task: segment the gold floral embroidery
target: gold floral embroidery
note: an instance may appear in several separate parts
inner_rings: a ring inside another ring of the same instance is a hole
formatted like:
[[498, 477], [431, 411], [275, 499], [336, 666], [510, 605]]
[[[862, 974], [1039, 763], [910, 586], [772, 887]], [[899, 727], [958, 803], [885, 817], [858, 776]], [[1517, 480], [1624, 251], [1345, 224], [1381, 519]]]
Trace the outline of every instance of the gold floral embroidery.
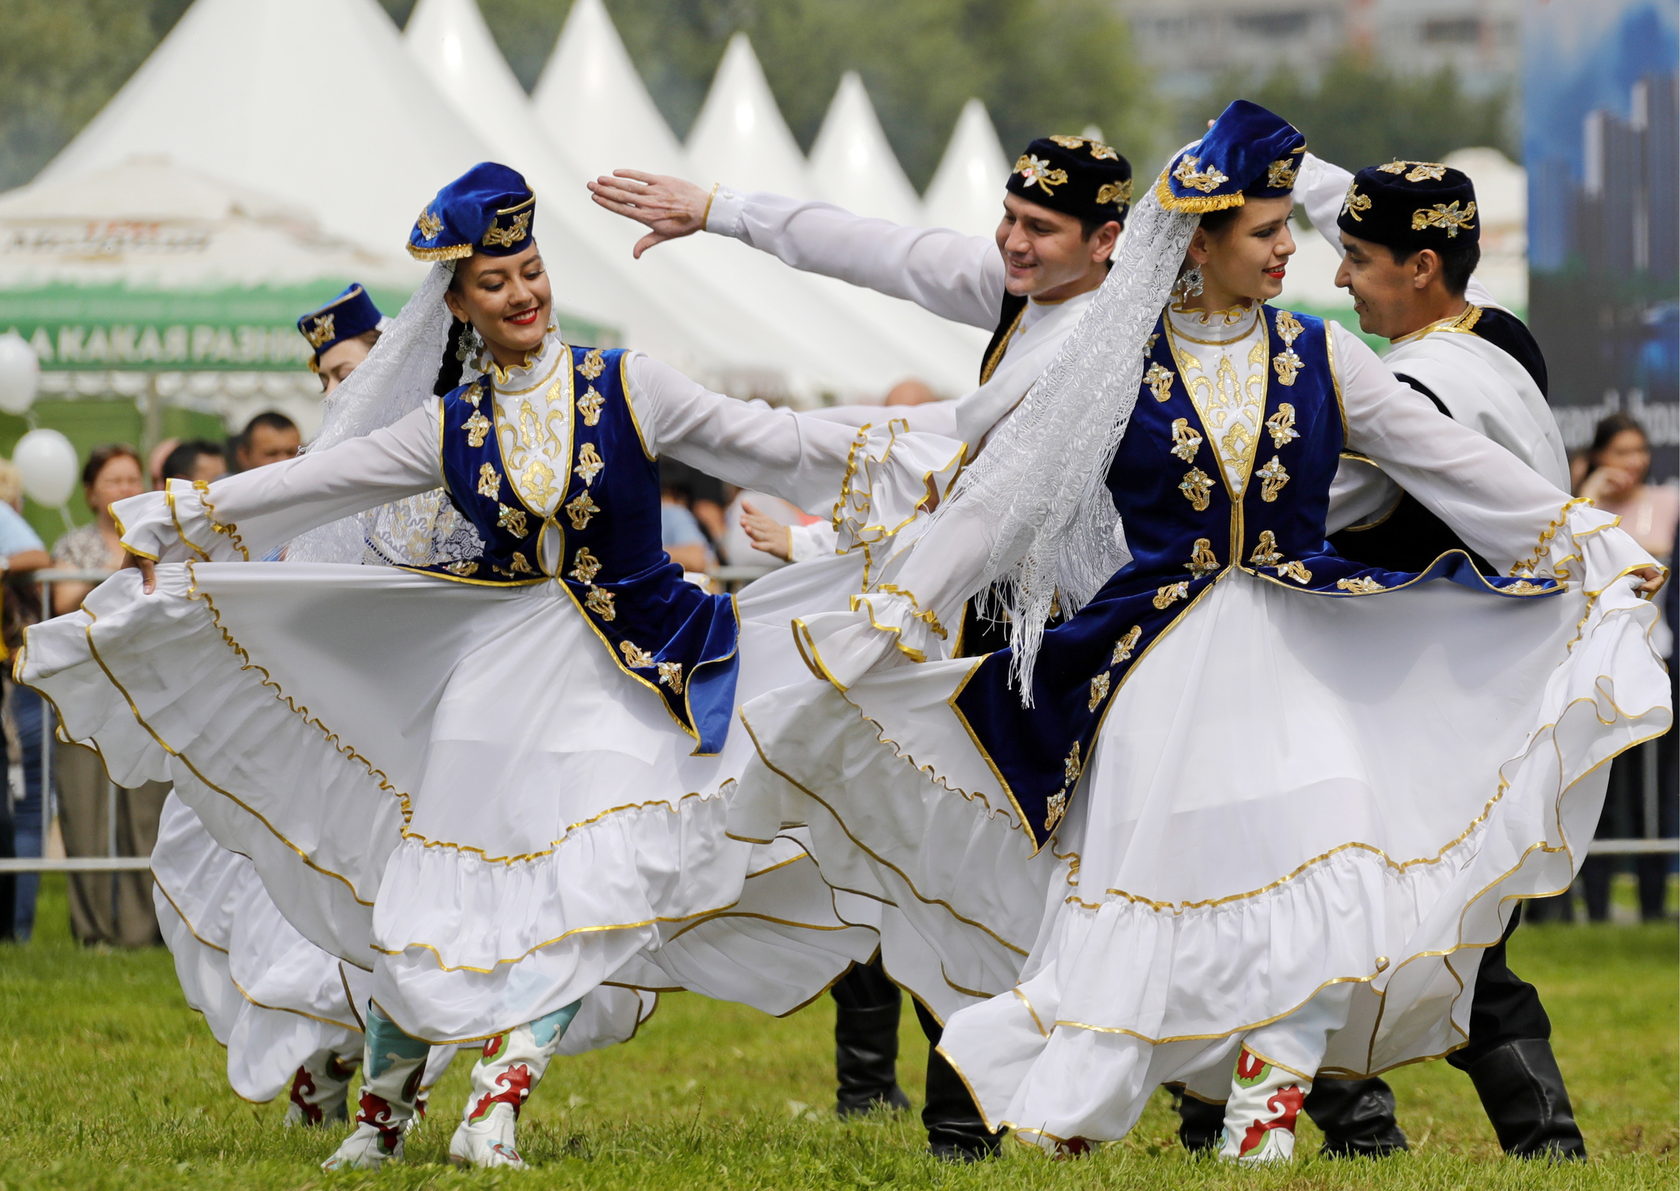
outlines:
[[1293, 189], [1296, 183], [1297, 175], [1296, 163], [1287, 158], [1269, 163], [1266, 184], [1268, 189]]
[[1174, 378], [1173, 372], [1159, 363], [1154, 363], [1144, 375], [1144, 381], [1151, 389], [1157, 402], [1164, 402], [1169, 399]]
[[1335, 586], [1340, 590], [1358, 594], [1370, 594], [1386, 590], [1386, 587], [1368, 576], [1338, 579]]
[[1396, 160], [1378, 167], [1379, 171], [1397, 175], [1405, 173], [1405, 180], [1414, 183], [1430, 180], [1443, 181], [1446, 166], [1442, 163]]
[[600, 506], [596, 505], [589, 492], [585, 491], [563, 507], [574, 530], [580, 531], [585, 529], [594, 514], [601, 511]]
[[1082, 773], [1082, 766], [1080, 756], [1080, 746], [1076, 740], [1064, 762], [1064, 774], [1066, 785], [1070, 788], [1078, 782]]
[[1212, 487], [1212, 478], [1198, 468], [1193, 468], [1185, 474], [1178, 488], [1185, 495], [1196, 512], [1206, 511], [1209, 506]]
[[1130, 659], [1141, 637], [1141, 626], [1134, 625], [1115, 645], [1110, 664], [1118, 665]]
[[1534, 595], [1549, 592], [1556, 589], [1544, 585], [1531, 582], [1525, 579], [1505, 586], [1499, 589], [1504, 593], [1515, 595]]
[[680, 663], [669, 661], [658, 663], [657, 668], [659, 682], [670, 687], [674, 694], [683, 694], [684, 680]]
[[1186, 598], [1188, 594], [1188, 581], [1180, 581], [1175, 583], [1165, 585], [1160, 587], [1152, 601], [1154, 607], [1159, 610], [1164, 610], [1176, 601]]
[[1105, 672], [1099, 674], [1091, 680], [1088, 702], [1088, 710], [1094, 712], [1108, 694], [1110, 689], [1110, 675]]
[[467, 432], [469, 447], [476, 449], [482, 447], [486, 436], [493, 425], [482, 413], [475, 409], [471, 416], [460, 427]]
[[1304, 331], [1304, 326], [1292, 312], [1287, 310], [1277, 312], [1276, 323], [1276, 330], [1279, 337], [1286, 346], [1290, 346]]
[[1357, 192], [1357, 182], [1351, 183], [1345, 197], [1341, 213], [1357, 223], [1363, 221], [1363, 214], [1371, 209], [1372, 201], [1369, 196]]
[[605, 370], [605, 365], [603, 357], [604, 349], [596, 348], [586, 353], [585, 358], [578, 367], [578, 372], [585, 380], [592, 381], [600, 376]]
[[1265, 427], [1271, 436], [1275, 448], [1280, 448], [1299, 437], [1299, 433], [1295, 428], [1295, 409], [1291, 403], [1280, 403], [1277, 410], [1265, 423]]
[[1461, 211], [1458, 199], [1449, 204], [1436, 204], [1430, 208], [1421, 208], [1413, 212], [1411, 224], [1412, 230], [1418, 231], [1433, 227], [1445, 229], [1450, 239], [1454, 239], [1461, 230], [1473, 230], [1477, 207], [1474, 200], [1468, 202]]
[[654, 655], [629, 641], [621, 641], [619, 648], [624, 657], [626, 665], [632, 668], [650, 668], [655, 666], [656, 662]]
[[528, 236], [532, 212], [528, 210], [518, 213], [505, 228], [499, 227], [494, 217], [481, 242], [484, 247], [500, 247], [511, 248]]
[[1279, 575], [1289, 577], [1303, 584], [1310, 583], [1312, 576], [1311, 571], [1302, 563], [1298, 560], [1293, 560], [1275, 568]]
[[601, 411], [604, 404], [604, 396], [591, 385], [582, 398], [578, 400], [577, 407], [586, 426], [593, 427], [599, 422]]
[[480, 469], [477, 490], [479, 494], [488, 498], [495, 498], [498, 494], [501, 482], [499, 474], [491, 464], [485, 462]]
[[470, 560], [463, 560], [444, 564], [444, 569], [460, 577], [470, 577], [478, 572], [478, 563]]
[[1049, 168], [1049, 163], [1033, 155], [1023, 154], [1018, 158], [1013, 171], [1024, 179], [1025, 185], [1029, 187], [1035, 184], [1047, 195], [1053, 195], [1055, 187], [1066, 184], [1068, 176], [1065, 170]]
[[1171, 431], [1174, 444], [1171, 453], [1183, 461], [1192, 462], [1203, 441], [1203, 436], [1189, 426], [1188, 419], [1178, 418], [1173, 421]]
[[540, 460], [533, 460], [520, 475], [520, 484], [528, 495], [530, 503], [536, 506], [546, 507], [549, 500], [555, 496], [554, 473], [546, 463]]
[[1196, 169], [1199, 163], [1196, 157], [1188, 155], [1181, 159], [1172, 176], [1185, 187], [1207, 193], [1212, 191], [1229, 180], [1227, 176], [1211, 165], [1202, 170]]
[[1286, 469], [1278, 456], [1274, 456], [1257, 474], [1263, 483], [1262, 492], [1262, 500], [1266, 502], [1275, 502], [1280, 492], [1290, 479]]
[[588, 486], [604, 467], [604, 462], [593, 443], [587, 442], [581, 445], [577, 457], [579, 461], [574, 471]]
[[1146, 358], [1153, 352], [1156, 344], [1160, 338], [1160, 333], [1158, 332], [1150, 335], [1146, 341], [1143, 353]]
[[1276, 566], [1282, 559], [1283, 555], [1278, 549], [1274, 531], [1264, 530], [1260, 535], [1256, 546], [1250, 557], [1251, 565], [1257, 567]]
[[1222, 565], [1211, 549], [1210, 539], [1204, 537], [1196, 539], [1190, 561], [1184, 565], [1196, 579], [1218, 572]]
[[601, 588], [597, 587], [590, 590], [584, 600], [585, 608], [598, 616], [603, 620], [610, 621], [616, 617], [616, 610], [614, 606], [614, 594]]
[[1106, 183], [1098, 190], [1095, 201], [1099, 207], [1114, 203], [1130, 203], [1133, 196], [1133, 182], [1129, 179], [1119, 183]]
[[1057, 792], [1046, 800], [1047, 815], [1044, 821], [1044, 831], [1052, 831], [1064, 816], [1066, 807], [1066, 795], [1062, 792]]
[[477, 409], [482, 399], [484, 392], [483, 387], [476, 381], [467, 386], [462, 395], [464, 400]]
[[1221, 440], [1221, 451], [1228, 459], [1241, 459], [1247, 456], [1254, 442], [1253, 437], [1244, 424], [1234, 421]]
[[497, 524], [498, 528], [507, 529], [515, 536], [521, 538], [527, 536], [528, 530], [527, 516], [524, 511], [512, 508], [504, 504], [499, 504]]
[[417, 219], [416, 223], [422, 239], [434, 239], [441, 233], [443, 226], [442, 220], [429, 207], [422, 210]]
[[1285, 386], [1293, 386], [1303, 365], [1302, 359], [1291, 347], [1273, 358], [1273, 365], [1280, 383]]
[[334, 332], [335, 314], [329, 313], [315, 317], [311, 321], [311, 327], [304, 332], [306, 338], [312, 347], [319, 349], [334, 338]]
[[512, 571], [517, 574], [536, 574], [536, 571], [521, 552], [515, 552], [512, 557]]
[[580, 549], [574, 557], [574, 566], [570, 573], [570, 577], [579, 582], [591, 585], [595, 576], [601, 568], [602, 562], [586, 547]]

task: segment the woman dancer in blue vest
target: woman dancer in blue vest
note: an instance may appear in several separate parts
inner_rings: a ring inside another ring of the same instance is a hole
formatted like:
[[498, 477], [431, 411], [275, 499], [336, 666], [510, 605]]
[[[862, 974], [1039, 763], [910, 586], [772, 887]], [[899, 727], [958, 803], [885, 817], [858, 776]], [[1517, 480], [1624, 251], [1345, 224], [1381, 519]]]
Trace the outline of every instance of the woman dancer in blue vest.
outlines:
[[[809, 504], [833, 497], [855, 437], [851, 429], [721, 397], [640, 354], [567, 345], [554, 328], [550, 279], [531, 233], [536, 200], [514, 170], [484, 163], [444, 188], [417, 218], [409, 250], [439, 265], [330, 403], [321, 437], [305, 456], [207, 485], [174, 483], [117, 510], [136, 566], [99, 588], [80, 611], [38, 628], [19, 672], [56, 699], [71, 736], [97, 741], [112, 772], [167, 775], [217, 839], [251, 858], [275, 902], [307, 939], [373, 972], [363, 1087], [354, 1131], [326, 1166], [374, 1167], [400, 1154], [428, 1044], [489, 1038], [451, 1157], [479, 1165], [520, 1165], [513, 1143], [516, 1112], [552, 1054], [629, 1037], [646, 1008], [636, 989], [687, 987], [786, 1013], [875, 949], [874, 932], [840, 922], [830, 892], [792, 841], [757, 848], [726, 838], [720, 783], [751, 749], [731, 729], [736, 694], [774, 685], [788, 621], [756, 625], [737, 616], [734, 600], [689, 585], [661, 551], [657, 453], [664, 451], [741, 484]], [[814, 929], [770, 940], [755, 916]], [[221, 561], [257, 559], [286, 542], [285, 565]]]
[[[886, 561], [856, 610], [795, 621], [808, 664], [827, 681], [743, 706], [764, 763], [742, 775], [734, 829], [747, 837], [806, 819], [824, 875], [837, 887], [880, 890], [939, 962], [882, 922], [886, 968], [947, 1018], [941, 1047], [973, 1089], [989, 1124], [1054, 1149], [1125, 1135], [1154, 1086], [1169, 1081], [1226, 1105], [1224, 1156], [1248, 1162], [1289, 1159], [1297, 1110], [1316, 1073], [1366, 1074], [1462, 1045], [1480, 950], [1498, 940], [1513, 901], [1566, 887], [1603, 795], [1602, 761], [1671, 722], [1663, 671], [1647, 640], [1660, 568], [1605, 515], [1555, 489], [1496, 445], [1440, 415], [1343, 328], [1273, 307], [1294, 248], [1287, 221], [1304, 138], [1273, 114], [1240, 100], [1167, 167], [1132, 215], [1117, 265], [1063, 351], [910, 547]], [[1366, 453], [1509, 575], [1482, 577], [1462, 551], [1444, 555], [1419, 574], [1392, 573], [1335, 555], [1324, 538], [1342, 451]], [[945, 660], [963, 598], [1001, 581], [1013, 645], [978, 660]], [[1465, 212], [1423, 208], [1413, 218], [1454, 221]]]

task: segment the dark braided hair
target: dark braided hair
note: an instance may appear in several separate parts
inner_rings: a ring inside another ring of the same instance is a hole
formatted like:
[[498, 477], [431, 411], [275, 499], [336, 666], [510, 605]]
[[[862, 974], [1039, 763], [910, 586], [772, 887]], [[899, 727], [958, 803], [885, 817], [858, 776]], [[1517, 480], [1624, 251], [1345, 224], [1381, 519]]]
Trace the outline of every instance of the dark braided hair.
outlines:
[[459, 386], [463, 367], [457, 356], [461, 345], [471, 326], [467, 320], [453, 320], [444, 345], [438, 373], [434, 385], [434, 395], [445, 396]]

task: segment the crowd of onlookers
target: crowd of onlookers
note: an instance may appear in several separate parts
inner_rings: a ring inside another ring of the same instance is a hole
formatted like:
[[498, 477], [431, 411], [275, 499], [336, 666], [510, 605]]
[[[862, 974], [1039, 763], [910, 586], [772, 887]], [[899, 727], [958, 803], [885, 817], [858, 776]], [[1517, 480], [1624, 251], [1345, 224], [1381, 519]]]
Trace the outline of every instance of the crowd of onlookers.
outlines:
[[[262, 413], [227, 444], [201, 439], [161, 443], [145, 464], [133, 446], [112, 443], [90, 451], [80, 479], [91, 520], [59, 537], [49, 552], [20, 512], [23, 494], [15, 471], [0, 459], [0, 566], [4, 567], [3, 630], [8, 653], [20, 645], [24, 629], [44, 614], [35, 572], [50, 568], [110, 573], [123, 563], [120, 533], [107, 506], [173, 478], [201, 481], [294, 457], [302, 442], [297, 425], [280, 413]], [[0, 796], [0, 856], [40, 857], [54, 821], [67, 856], [148, 856], [167, 786], [155, 782], [111, 796], [101, 761], [92, 751], [60, 741], [51, 744], [52, 714], [33, 691], [13, 685], [8, 676], [2, 687], [9, 797]], [[772, 498], [734, 490], [684, 465], [662, 461], [663, 533], [667, 552], [688, 571], [780, 565], [741, 529], [743, 513], [793, 525], [813, 518]], [[1651, 449], [1647, 434], [1634, 418], [1618, 413], [1600, 422], [1591, 445], [1574, 458], [1574, 491], [1621, 517], [1623, 527], [1657, 557], [1672, 564], [1680, 531], [1680, 486], [1650, 483]], [[1680, 836], [1680, 779], [1676, 732], [1620, 756], [1613, 764], [1599, 836], [1624, 839]], [[142, 947], [160, 941], [146, 872], [71, 874], [68, 880], [71, 931], [80, 942]], [[1570, 892], [1529, 908], [1532, 918], [1571, 918], [1579, 900], [1591, 922], [1609, 919], [1612, 875], [1628, 868], [1635, 874], [1639, 914], [1645, 921], [1667, 917], [1675, 855], [1591, 856]], [[28, 939], [33, 929], [38, 876], [0, 874], [0, 938]], [[51, 615], [75, 609], [94, 583], [63, 581], [51, 585]], [[1678, 581], [1663, 590], [1668, 638], [1654, 643], [1674, 666]], [[46, 748], [53, 748], [48, 790]]]

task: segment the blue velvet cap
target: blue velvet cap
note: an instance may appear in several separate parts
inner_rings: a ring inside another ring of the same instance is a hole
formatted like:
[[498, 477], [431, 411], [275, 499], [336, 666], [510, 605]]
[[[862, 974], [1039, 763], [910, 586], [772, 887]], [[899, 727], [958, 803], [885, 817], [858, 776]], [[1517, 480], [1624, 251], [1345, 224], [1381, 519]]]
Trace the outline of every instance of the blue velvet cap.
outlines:
[[1440, 163], [1397, 160], [1360, 170], [1350, 185], [1337, 220], [1339, 228], [1351, 236], [1403, 250], [1440, 249], [1479, 242], [1480, 227], [1474, 189], [1470, 179], [1460, 171]]
[[421, 212], [409, 236], [408, 251], [418, 259], [434, 261], [464, 258], [478, 252], [498, 256], [512, 255], [523, 251], [531, 241], [536, 199], [520, 174], [501, 164], [486, 162], [476, 165], [443, 188]]
[[353, 282], [331, 301], [321, 307], [298, 318], [296, 327], [309, 343], [316, 361], [323, 353], [339, 343], [378, 328], [384, 318], [361, 284]]
[[1246, 100], [1232, 101], [1202, 139], [1177, 155], [1157, 180], [1155, 194], [1164, 209], [1200, 213], [1243, 205], [1246, 194], [1257, 198], [1278, 197], [1291, 193], [1306, 142], [1299, 130], [1265, 108]]

